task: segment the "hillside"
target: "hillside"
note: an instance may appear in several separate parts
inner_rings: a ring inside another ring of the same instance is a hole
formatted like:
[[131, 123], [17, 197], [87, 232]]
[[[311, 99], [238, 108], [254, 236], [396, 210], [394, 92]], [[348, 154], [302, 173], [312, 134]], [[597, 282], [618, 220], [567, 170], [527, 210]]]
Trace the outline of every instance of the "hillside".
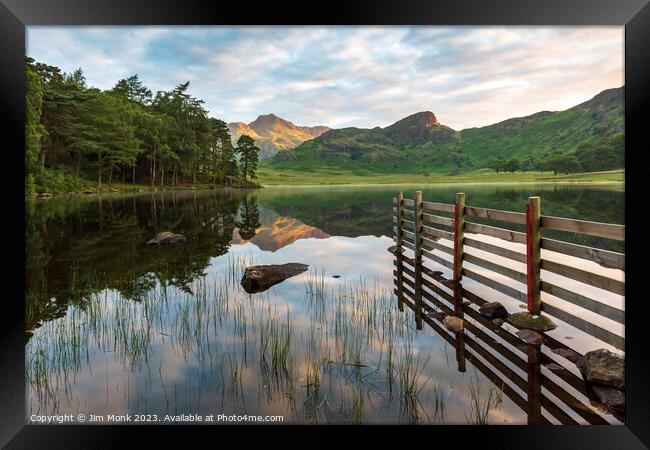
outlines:
[[266, 159], [271, 157], [280, 151], [296, 147], [304, 142], [315, 138], [330, 129], [325, 126], [317, 126], [311, 127], [297, 126], [292, 123], [273, 114], [261, 115], [254, 121], [248, 124], [241, 122], [233, 122], [228, 125], [234, 145], [241, 135], [245, 134], [251, 136], [256, 142], [256, 144], [262, 151], [259, 158]]
[[440, 124], [433, 112], [419, 112], [403, 119], [385, 128], [376, 127], [371, 129], [347, 128], [327, 131], [315, 139], [305, 142], [294, 149], [285, 151], [264, 162], [263, 166], [272, 170], [316, 172], [322, 169], [350, 171], [357, 175], [377, 173], [426, 173], [431, 172], [458, 173], [486, 167], [493, 161], [498, 159], [541, 160], [556, 152], [561, 154], [573, 152], [579, 144], [597, 142], [624, 130], [623, 91], [623, 87], [603, 91], [588, 101], [566, 110], [557, 112], [543, 111], [529, 116], [511, 119], [488, 126], [457, 131]]

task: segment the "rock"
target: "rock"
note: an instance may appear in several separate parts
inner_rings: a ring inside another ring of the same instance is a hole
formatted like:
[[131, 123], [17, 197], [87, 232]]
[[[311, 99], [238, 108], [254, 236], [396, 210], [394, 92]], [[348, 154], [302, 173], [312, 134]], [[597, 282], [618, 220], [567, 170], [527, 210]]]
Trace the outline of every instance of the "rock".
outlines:
[[500, 318], [495, 318], [497, 319], [493, 319], [492, 321], [495, 325], [500, 326], [505, 322], [504, 319]]
[[85, 194], [92, 194], [95, 192], [91, 191], [93, 190], [87, 189], [82, 192]]
[[460, 318], [455, 316], [448, 316], [444, 318], [443, 323], [447, 329], [448, 329], [455, 332], [462, 332], [464, 329], [464, 323], [463, 319]]
[[580, 369], [586, 381], [612, 387], [623, 390], [625, 389], [624, 357], [615, 354], [605, 349], [596, 350], [588, 352], [577, 361], [576, 366]]
[[519, 304], [518, 307], [524, 309], [528, 308], [527, 307], [527, 305], [523, 304]]
[[479, 309], [480, 314], [486, 317], [491, 319], [500, 318], [507, 318], [509, 314], [503, 305], [499, 302], [492, 302], [482, 305]]
[[333, 275], [332, 277], [336, 279], [340, 278], [342, 276], [338, 275]]
[[395, 245], [393, 246], [392, 246], [387, 249], [390, 253], [395, 254], [400, 254], [404, 253], [404, 249]]
[[604, 386], [593, 384], [592, 388], [594, 392], [598, 398], [600, 402], [608, 407], [622, 411], [624, 411], [625, 407], [625, 394], [623, 391], [616, 389], [612, 387]]
[[565, 370], [565, 368], [555, 363], [550, 363], [544, 366], [550, 370], [556, 371], [560, 371]]
[[446, 314], [444, 312], [440, 311], [432, 311], [427, 314], [427, 317], [440, 320], [445, 318], [446, 316]]
[[268, 289], [272, 286], [281, 282], [288, 278], [295, 276], [307, 270], [309, 266], [305, 264], [295, 263], [289, 263], [280, 265], [262, 265], [247, 267], [240, 283], [247, 293], [255, 293], [262, 292]]
[[52, 197], [52, 194], [48, 192], [41, 192], [43, 193], [39, 193], [38, 196], [39, 197], [45, 198]]
[[525, 342], [530, 345], [538, 346], [543, 343], [543, 336], [535, 331], [527, 329], [523, 329], [516, 332], [515, 334], [521, 339]]
[[507, 322], [520, 329], [527, 329], [537, 331], [547, 331], [555, 329], [557, 327], [548, 317], [540, 315], [533, 315], [526, 311], [512, 314], [507, 317]]
[[149, 245], [153, 245], [182, 244], [187, 243], [187, 239], [184, 235], [170, 232], [162, 232], [157, 234], [150, 240], [145, 244]]
[[552, 352], [558, 355], [563, 357], [571, 362], [575, 364], [581, 357], [581, 355], [573, 350], [566, 348], [557, 348], [552, 350]]

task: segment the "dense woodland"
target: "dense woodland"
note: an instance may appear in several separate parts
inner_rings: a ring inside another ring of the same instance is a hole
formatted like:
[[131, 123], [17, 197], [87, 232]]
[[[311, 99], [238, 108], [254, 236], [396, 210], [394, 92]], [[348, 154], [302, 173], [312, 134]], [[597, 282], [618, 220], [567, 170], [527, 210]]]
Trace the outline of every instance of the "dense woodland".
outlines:
[[174, 186], [199, 183], [212, 185], [244, 187], [256, 185], [249, 180], [255, 177], [259, 151], [252, 140], [243, 135], [235, 148], [225, 121], [209, 117], [202, 100], [188, 94], [189, 82], [180, 84], [168, 91], [159, 91], [154, 95], [136, 75], [118, 81], [112, 89], [104, 91], [87, 85], [82, 68], [68, 74], [55, 67], [26, 58], [26, 193], [82, 190], [92, 182], [99, 189], [115, 183], [160, 186]]

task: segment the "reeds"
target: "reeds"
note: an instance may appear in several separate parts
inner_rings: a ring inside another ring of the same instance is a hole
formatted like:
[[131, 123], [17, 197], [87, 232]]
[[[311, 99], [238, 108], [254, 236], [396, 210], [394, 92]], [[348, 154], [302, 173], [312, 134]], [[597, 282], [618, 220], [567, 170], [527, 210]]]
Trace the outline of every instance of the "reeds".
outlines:
[[[138, 301], [123, 298], [117, 291], [105, 290], [95, 295], [83, 295], [76, 304], [69, 305], [64, 317], [45, 323], [26, 345], [27, 374], [32, 412], [88, 411], [83, 399], [101, 393], [106, 399], [105, 412], [115, 413], [115, 398], [123, 398], [128, 408], [163, 414], [167, 412], [182, 413], [206, 405], [224, 410], [252, 413], [265, 410], [284, 411], [288, 421], [311, 423], [363, 423], [383, 420], [410, 423], [443, 422], [450, 416], [436, 367], [430, 364], [429, 346], [421, 343], [421, 333], [416, 333], [412, 313], [399, 312], [395, 297], [377, 278], [332, 282], [324, 269], [312, 268], [295, 281], [304, 285], [304, 298], [285, 298], [282, 284], [264, 293], [249, 295], [238, 284], [252, 257], [229, 253], [214, 263], [220, 268], [179, 287], [158, 282]], [[472, 422], [484, 422], [497, 401], [496, 392], [474, 385], [470, 390], [476, 412], [471, 415]], [[84, 386], [97, 386], [96, 391], [79, 389], [81, 378]], [[98, 400], [88, 402], [97, 408]]]

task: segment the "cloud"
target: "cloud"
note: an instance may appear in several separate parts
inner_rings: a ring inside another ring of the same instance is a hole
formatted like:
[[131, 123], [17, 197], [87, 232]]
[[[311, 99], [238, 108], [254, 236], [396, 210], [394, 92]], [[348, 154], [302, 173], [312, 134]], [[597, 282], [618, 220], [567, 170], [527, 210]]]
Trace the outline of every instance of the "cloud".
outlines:
[[181, 82], [190, 81], [191, 94], [203, 99], [210, 113], [227, 121], [251, 122], [259, 115], [272, 112], [301, 125], [357, 126], [362, 127], [386, 126], [417, 111], [432, 110], [441, 122], [456, 129], [485, 125], [543, 110], [561, 110], [587, 100], [602, 90], [624, 84], [623, 27], [425, 27], [259, 26], [72, 27], [29, 26], [28, 31], [28, 55], [69, 72], [82, 67], [90, 84], [103, 89], [110, 89], [117, 80], [136, 73], [153, 91], [170, 89]]

